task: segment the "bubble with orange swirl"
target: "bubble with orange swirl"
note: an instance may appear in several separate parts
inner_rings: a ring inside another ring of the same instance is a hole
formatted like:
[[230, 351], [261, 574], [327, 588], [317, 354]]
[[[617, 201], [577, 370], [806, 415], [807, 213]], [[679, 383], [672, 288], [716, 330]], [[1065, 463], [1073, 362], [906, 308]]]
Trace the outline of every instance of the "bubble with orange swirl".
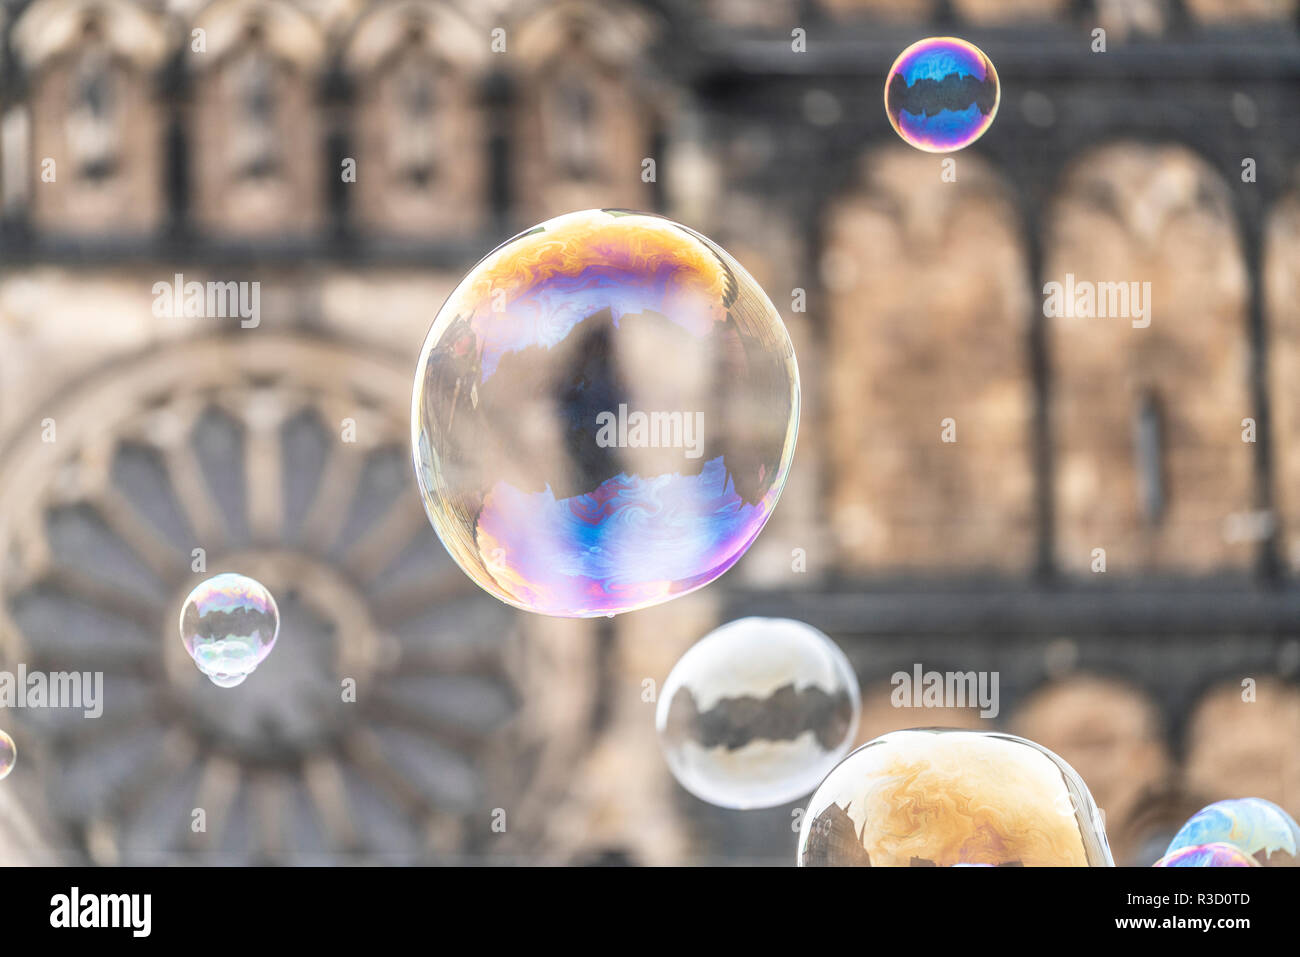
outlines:
[[471, 579], [503, 601], [530, 611], [568, 617], [610, 615], [659, 603], [706, 585], [739, 561], [770, 516], [790, 470], [798, 424], [799, 384], [793, 348], [776, 309], [753, 278], [719, 246], [689, 228], [652, 214], [590, 209], [561, 216], [520, 234], [490, 253], [456, 287], [433, 322], [420, 356], [413, 397], [412, 440], [417, 479], [427, 515], [446, 548]]
[[981, 864], [996, 866], [1114, 866], [1099, 813], [1083, 781], [1061, 758], [1031, 741], [1006, 734], [948, 729], [919, 729], [888, 733], [856, 749], [828, 775], [811, 799], [800, 833], [797, 861], [800, 866], [949, 866]]

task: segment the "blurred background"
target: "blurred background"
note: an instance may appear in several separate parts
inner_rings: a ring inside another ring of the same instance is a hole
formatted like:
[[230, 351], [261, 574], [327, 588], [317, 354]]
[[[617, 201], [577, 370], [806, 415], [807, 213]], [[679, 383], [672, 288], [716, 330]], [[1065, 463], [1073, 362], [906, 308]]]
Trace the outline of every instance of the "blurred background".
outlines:
[[[0, 863], [793, 863], [798, 806], [734, 813], [703, 805], [672, 781], [655, 741], [653, 695], [682, 651], [720, 622], [751, 613], [800, 618], [824, 629], [849, 653], [863, 685], [862, 741], [898, 727], [945, 725], [1013, 731], [1055, 750], [1081, 773], [1105, 813], [1117, 863], [1150, 864], [1187, 815], [1215, 798], [1260, 795], [1300, 814], [1300, 301], [1300, 5], [1294, 0], [462, 0], [139, 0], [19, 0], [0, 7], [0, 669], [104, 671], [104, 717], [54, 710], [0, 710], [21, 754], [0, 791]], [[718, 583], [688, 598], [611, 621], [564, 621], [519, 614], [477, 590], [448, 559], [422, 514], [409, 460], [409, 397], [419, 344], [440, 303], [466, 269], [501, 240], [553, 214], [600, 205], [658, 210], [717, 239], [761, 281], [789, 326], [799, 356], [805, 402], [795, 467], [776, 515], [747, 557]], [[890, 129], [881, 104], [885, 74], [903, 47], [930, 34], [960, 34], [988, 52], [1003, 81], [999, 116], [943, 182], [940, 157], [911, 150]], [[276, 593], [284, 620], [276, 651], [234, 699], [201, 678], [176, 639], [176, 610], [196, 581], [196, 547], [208, 570], [250, 573]], [[889, 674], [913, 668], [999, 672], [1000, 714], [892, 708]], [[1089, 280], [1151, 282], [1152, 321], [1043, 319], [1042, 284], [1069, 274]], [[156, 315], [154, 284], [259, 281], [261, 322]]]

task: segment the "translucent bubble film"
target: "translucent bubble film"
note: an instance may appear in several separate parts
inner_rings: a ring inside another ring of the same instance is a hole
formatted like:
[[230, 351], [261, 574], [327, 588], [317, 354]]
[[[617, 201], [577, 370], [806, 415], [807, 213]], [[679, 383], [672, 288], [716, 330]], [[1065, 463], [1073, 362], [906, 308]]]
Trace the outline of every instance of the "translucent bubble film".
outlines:
[[186, 649], [201, 672], [219, 687], [230, 688], [242, 683], [270, 653], [278, 636], [279, 614], [274, 598], [266, 588], [252, 578], [232, 573], [223, 573], [208, 579], [195, 588], [186, 599], [180, 614], [180, 633]]
[[754, 808], [780, 805], [809, 793], [848, 751], [856, 735], [860, 704], [859, 685], [848, 659], [828, 637], [810, 625], [787, 619], [746, 618], [719, 627], [687, 651], [673, 668], [659, 695], [656, 720], [661, 746], [673, 775], [687, 790], [711, 804], [732, 808]]
[[951, 37], [933, 37], [916, 42], [901, 53], [891, 68], [886, 81], [885, 104], [892, 127], [910, 145], [928, 152], [949, 152], [962, 149], [977, 140], [992, 124], [1001, 99], [997, 73], [991, 61], [980, 49], [967, 41]]
[[1193, 845], [1184, 847], [1167, 854], [1155, 863], [1154, 867], [1259, 867], [1259, 863], [1254, 858], [1230, 844], [1215, 842], [1202, 845]]
[[0, 729], [0, 780], [6, 778], [11, 772], [15, 766], [17, 754], [17, 749], [12, 737], [6, 732]]
[[1190, 818], [1173, 838], [1166, 852], [1166, 858], [1184, 848], [1215, 843], [1229, 844], [1266, 866], [1296, 866], [1300, 861], [1300, 826], [1287, 812], [1271, 801], [1254, 797], [1220, 801], [1206, 807]]
[[779, 314], [753, 278], [723, 250], [696, 232], [659, 216], [610, 210], [591, 210], [558, 217], [517, 236], [486, 256], [459, 284], [436, 316], [421, 353], [413, 395], [412, 438], [417, 478], [427, 514], [446, 548], [474, 581], [501, 600], [527, 610], [568, 618], [610, 615], [667, 601], [715, 580], [744, 554], [771, 514], [790, 468], [798, 423], [799, 385], [793, 349]]
[[827, 776], [810, 801], [799, 836], [797, 863], [801, 866], [945, 866], [981, 864], [1000, 866], [1114, 866], [1101, 819], [1086, 785], [1062, 759], [1031, 741], [1005, 734], [944, 729], [916, 729], [885, 734], [855, 750]]

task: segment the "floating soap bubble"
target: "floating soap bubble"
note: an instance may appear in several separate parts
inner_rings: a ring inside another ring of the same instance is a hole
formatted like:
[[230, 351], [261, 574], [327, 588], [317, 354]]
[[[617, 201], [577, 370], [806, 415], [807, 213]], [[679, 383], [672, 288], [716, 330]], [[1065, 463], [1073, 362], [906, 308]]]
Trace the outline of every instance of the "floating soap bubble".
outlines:
[[1300, 861], [1300, 826], [1286, 811], [1272, 802], [1259, 798], [1244, 798], [1219, 801], [1204, 808], [1191, 817], [1176, 834], [1166, 851], [1165, 858], [1183, 848], [1214, 843], [1230, 844], [1265, 866], [1296, 866]]
[[1100, 815], [1082, 779], [1055, 754], [1028, 740], [1006, 734], [945, 729], [918, 729], [888, 733], [858, 748], [831, 771], [810, 800], [799, 837], [797, 863], [801, 866], [952, 866], [960, 863], [1005, 866], [1114, 866]]
[[779, 315], [754, 279], [722, 249], [685, 226], [645, 213], [590, 209], [552, 219], [504, 243], [474, 267], [445, 301], [425, 341], [416, 373], [412, 414], [413, 455], [426, 514], [446, 548], [471, 579], [504, 602], [531, 611], [566, 617], [606, 616], [663, 602], [716, 580], [744, 554], [771, 514], [790, 468], [797, 430], [799, 391], [794, 352]]
[[928, 152], [949, 152], [959, 150], [976, 141], [992, 125], [1000, 99], [999, 81], [993, 64], [981, 50], [967, 41], [950, 37], [933, 37], [916, 42], [903, 51], [895, 61], [886, 79], [885, 98], [886, 110], [893, 128], [910, 145]]
[[1256, 860], [1239, 849], [1229, 844], [1216, 842], [1184, 847], [1167, 854], [1155, 863], [1154, 867], [1260, 867]]
[[6, 732], [0, 729], [0, 780], [5, 779], [11, 772], [15, 765], [17, 754], [17, 749], [12, 737]]
[[739, 809], [777, 806], [808, 794], [847, 752], [855, 739], [860, 707], [859, 685], [852, 667], [840, 649], [823, 633], [801, 622], [784, 619], [746, 618], [721, 626], [690, 648], [673, 668], [660, 693], [656, 721], [661, 746], [674, 776], [689, 792], [715, 805]]
[[189, 594], [182, 608], [179, 622], [181, 637], [188, 652], [201, 672], [219, 687], [230, 688], [242, 683], [270, 653], [278, 635], [279, 613], [274, 599], [268, 590], [254, 579], [234, 573], [224, 573], [204, 581]]

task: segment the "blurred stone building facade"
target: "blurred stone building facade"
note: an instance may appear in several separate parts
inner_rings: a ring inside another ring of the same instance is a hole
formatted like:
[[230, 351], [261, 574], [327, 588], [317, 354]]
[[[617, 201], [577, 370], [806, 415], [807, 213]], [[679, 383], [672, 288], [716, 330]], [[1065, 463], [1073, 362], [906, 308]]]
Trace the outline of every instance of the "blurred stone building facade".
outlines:
[[[0, 6], [0, 666], [105, 671], [104, 718], [0, 712], [22, 749], [22, 768], [0, 790], [0, 860], [127, 862], [791, 861], [796, 809], [724, 814], [683, 794], [657, 751], [649, 693], [687, 646], [726, 618], [757, 612], [803, 618], [833, 634], [858, 666], [864, 692], [863, 740], [898, 727], [950, 724], [1020, 732], [1061, 753], [1094, 789], [1120, 862], [1149, 863], [1189, 811], [1215, 798], [1256, 793], [1300, 813], [1300, 513], [1299, 363], [1300, 359], [1300, 13], [1294, 0], [1098, 0], [1097, 4], [1016, 0], [617, 0], [213, 0], [35, 0]], [[612, 622], [569, 622], [519, 615], [478, 592], [447, 559], [420, 511], [406, 451], [410, 377], [427, 324], [465, 268], [511, 233], [557, 213], [599, 205], [658, 210], [719, 240], [760, 280], [788, 323], [800, 360], [805, 404], [795, 470], [772, 523], [739, 567], [703, 593]], [[885, 70], [909, 41], [937, 32], [967, 35], [990, 53], [1005, 84], [999, 120], [945, 180], [941, 159], [902, 146], [879, 104]], [[209, 571], [239, 568], [283, 595], [284, 639], [235, 714], [178, 652], [173, 611], [196, 580], [196, 547]], [[888, 675], [911, 665], [1002, 674], [999, 718], [891, 708]], [[1151, 283], [1152, 322], [1043, 317], [1042, 284], [1065, 277]], [[158, 289], [194, 281], [260, 283], [258, 325], [160, 311]]]

